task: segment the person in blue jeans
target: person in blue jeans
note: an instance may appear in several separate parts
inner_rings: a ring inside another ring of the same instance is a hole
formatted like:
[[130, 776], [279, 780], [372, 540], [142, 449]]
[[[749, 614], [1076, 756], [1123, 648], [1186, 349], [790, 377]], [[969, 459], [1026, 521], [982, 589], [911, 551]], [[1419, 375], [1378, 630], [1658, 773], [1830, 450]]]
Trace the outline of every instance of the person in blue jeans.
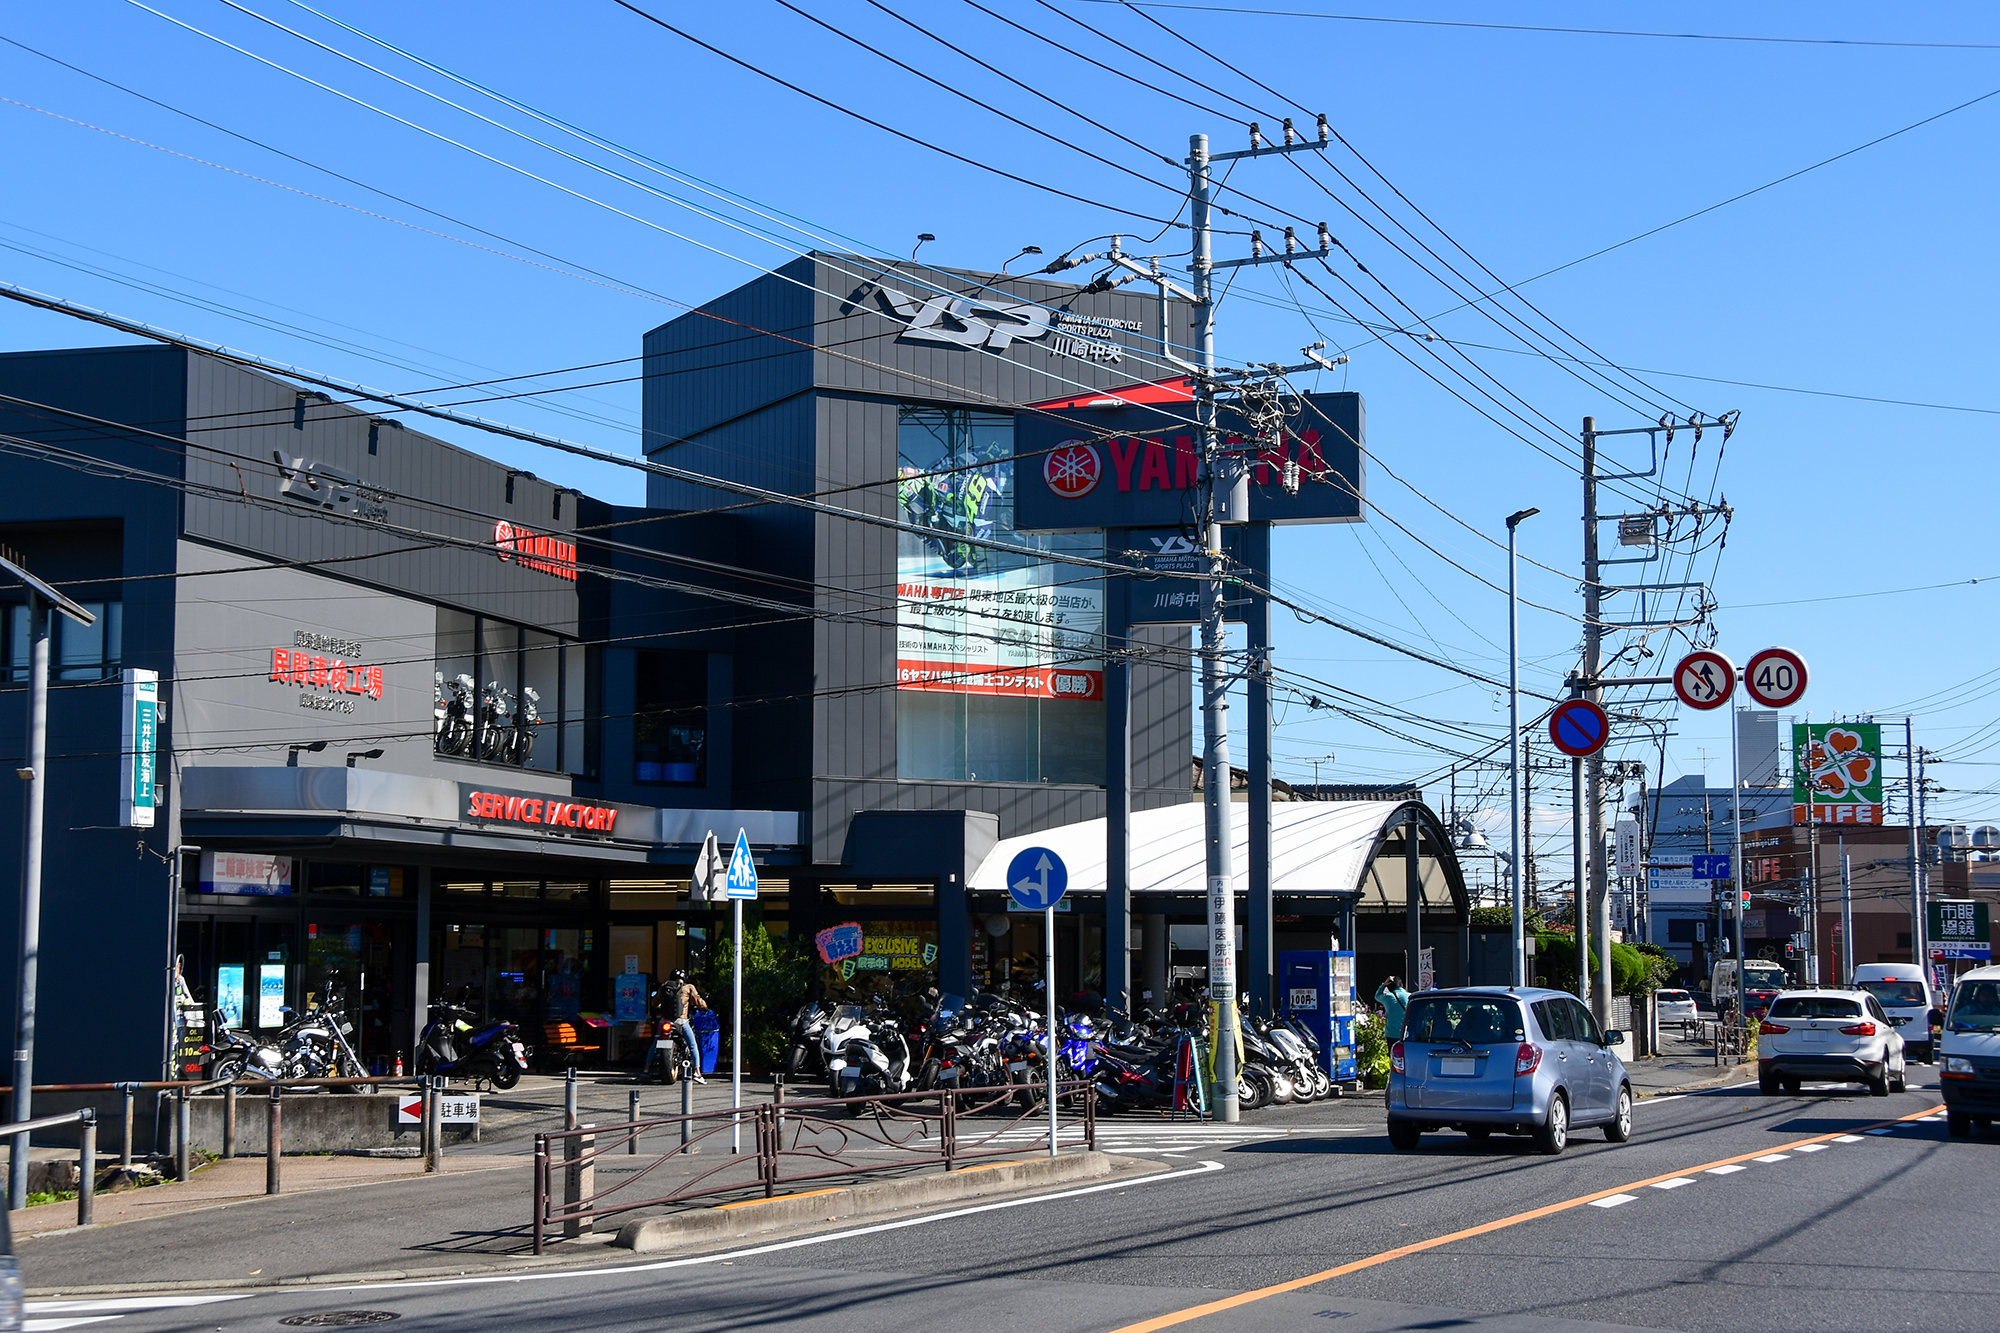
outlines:
[[1385, 1016], [1385, 1030], [1388, 1040], [1392, 1042], [1401, 1038], [1410, 996], [1398, 977], [1391, 975], [1381, 983], [1374, 995], [1374, 1001], [1382, 1006]]

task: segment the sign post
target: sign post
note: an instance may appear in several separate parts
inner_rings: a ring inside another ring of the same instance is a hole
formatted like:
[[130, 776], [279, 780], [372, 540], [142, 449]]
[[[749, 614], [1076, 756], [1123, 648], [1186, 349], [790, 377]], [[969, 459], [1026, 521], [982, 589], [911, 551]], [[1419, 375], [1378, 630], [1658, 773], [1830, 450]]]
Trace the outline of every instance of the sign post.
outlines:
[[1043, 980], [1047, 1028], [1045, 1067], [1048, 1083], [1048, 1155], [1057, 1156], [1057, 1066], [1061, 1048], [1056, 1022], [1054, 963], [1054, 919], [1056, 903], [1060, 902], [1067, 889], [1067, 868], [1056, 853], [1043, 847], [1030, 847], [1017, 854], [1009, 864], [1006, 878], [1011, 898], [1024, 909], [1041, 911], [1044, 916], [1045, 957]]
[[[731, 1038], [731, 1091], [733, 1111], [741, 1111], [741, 1043], [743, 904], [745, 900], [757, 900], [759, 893], [759, 880], [745, 830], [739, 828], [739, 834], [730, 858], [726, 881], [726, 893], [732, 905], [732, 934], [733, 948]], [[740, 1152], [740, 1115], [732, 1117], [732, 1152]]]

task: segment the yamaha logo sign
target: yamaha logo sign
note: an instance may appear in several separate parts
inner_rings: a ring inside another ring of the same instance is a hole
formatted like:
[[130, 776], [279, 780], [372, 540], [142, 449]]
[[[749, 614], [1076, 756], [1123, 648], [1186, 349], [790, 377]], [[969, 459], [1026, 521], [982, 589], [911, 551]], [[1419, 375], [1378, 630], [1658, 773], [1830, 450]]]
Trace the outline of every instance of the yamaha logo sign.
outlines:
[[1066, 499], [1077, 499], [1087, 495], [1096, 487], [1102, 475], [1102, 458], [1096, 446], [1088, 441], [1072, 440], [1059, 445], [1046, 456], [1043, 466], [1044, 480], [1051, 492]]

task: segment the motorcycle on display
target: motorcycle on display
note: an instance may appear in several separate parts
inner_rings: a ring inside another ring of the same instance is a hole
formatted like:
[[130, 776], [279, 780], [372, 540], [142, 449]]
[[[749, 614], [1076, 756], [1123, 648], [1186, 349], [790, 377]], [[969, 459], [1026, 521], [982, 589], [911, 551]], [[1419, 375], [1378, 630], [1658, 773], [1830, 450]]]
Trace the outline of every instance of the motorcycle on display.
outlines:
[[416, 1057], [416, 1073], [487, 1082], [501, 1092], [513, 1088], [527, 1069], [530, 1052], [513, 1023], [498, 1019], [480, 1024], [474, 1010], [440, 999], [429, 1007], [429, 1021], [421, 1037]]
[[207, 1079], [230, 1084], [246, 1076], [274, 1081], [284, 1076], [286, 1060], [283, 1050], [277, 1045], [263, 1040], [244, 1030], [229, 1026], [227, 1014], [218, 1009], [210, 1013], [208, 1042], [204, 1050], [207, 1060]]
[[822, 1042], [833, 1011], [833, 1006], [823, 1000], [804, 1004], [795, 1014], [791, 1024], [791, 1041], [784, 1072], [787, 1079], [792, 1080], [808, 1074], [823, 1074], [825, 1070]]
[[519, 708], [514, 712], [512, 728], [504, 738], [503, 757], [508, 764], [518, 767], [527, 767], [535, 744], [535, 728], [541, 724], [538, 708], [539, 692], [530, 686], [523, 686]]
[[[836, 1005], [822, 1041], [831, 1097], [850, 1097], [897, 1093], [908, 1090], [912, 1082], [908, 1044], [895, 1017], [881, 1006], [872, 1011], [855, 1004]], [[862, 1109], [857, 1103], [851, 1113], [859, 1115]]]
[[478, 743], [479, 758], [495, 762], [503, 762], [510, 747], [510, 736], [514, 726], [512, 693], [495, 681], [488, 684], [480, 699], [481, 727]]
[[453, 756], [465, 755], [471, 745], [474, 729], [474, 684], [470, 676], [459, 673], [449, 688], [449, 696], [443, 672], [435, 672], [434, 706], [435, 746], [438, 753]]

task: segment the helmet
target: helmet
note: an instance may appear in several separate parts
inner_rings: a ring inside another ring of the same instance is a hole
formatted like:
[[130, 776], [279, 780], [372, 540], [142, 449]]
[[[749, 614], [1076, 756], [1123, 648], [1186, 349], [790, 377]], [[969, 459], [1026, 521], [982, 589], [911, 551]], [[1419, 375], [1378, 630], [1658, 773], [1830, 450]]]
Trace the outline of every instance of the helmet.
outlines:
[[675, 983], [685, 983], [687, 979], [687, 972], [683, 969], [676, 969], [671, 975], [670, 980]]

